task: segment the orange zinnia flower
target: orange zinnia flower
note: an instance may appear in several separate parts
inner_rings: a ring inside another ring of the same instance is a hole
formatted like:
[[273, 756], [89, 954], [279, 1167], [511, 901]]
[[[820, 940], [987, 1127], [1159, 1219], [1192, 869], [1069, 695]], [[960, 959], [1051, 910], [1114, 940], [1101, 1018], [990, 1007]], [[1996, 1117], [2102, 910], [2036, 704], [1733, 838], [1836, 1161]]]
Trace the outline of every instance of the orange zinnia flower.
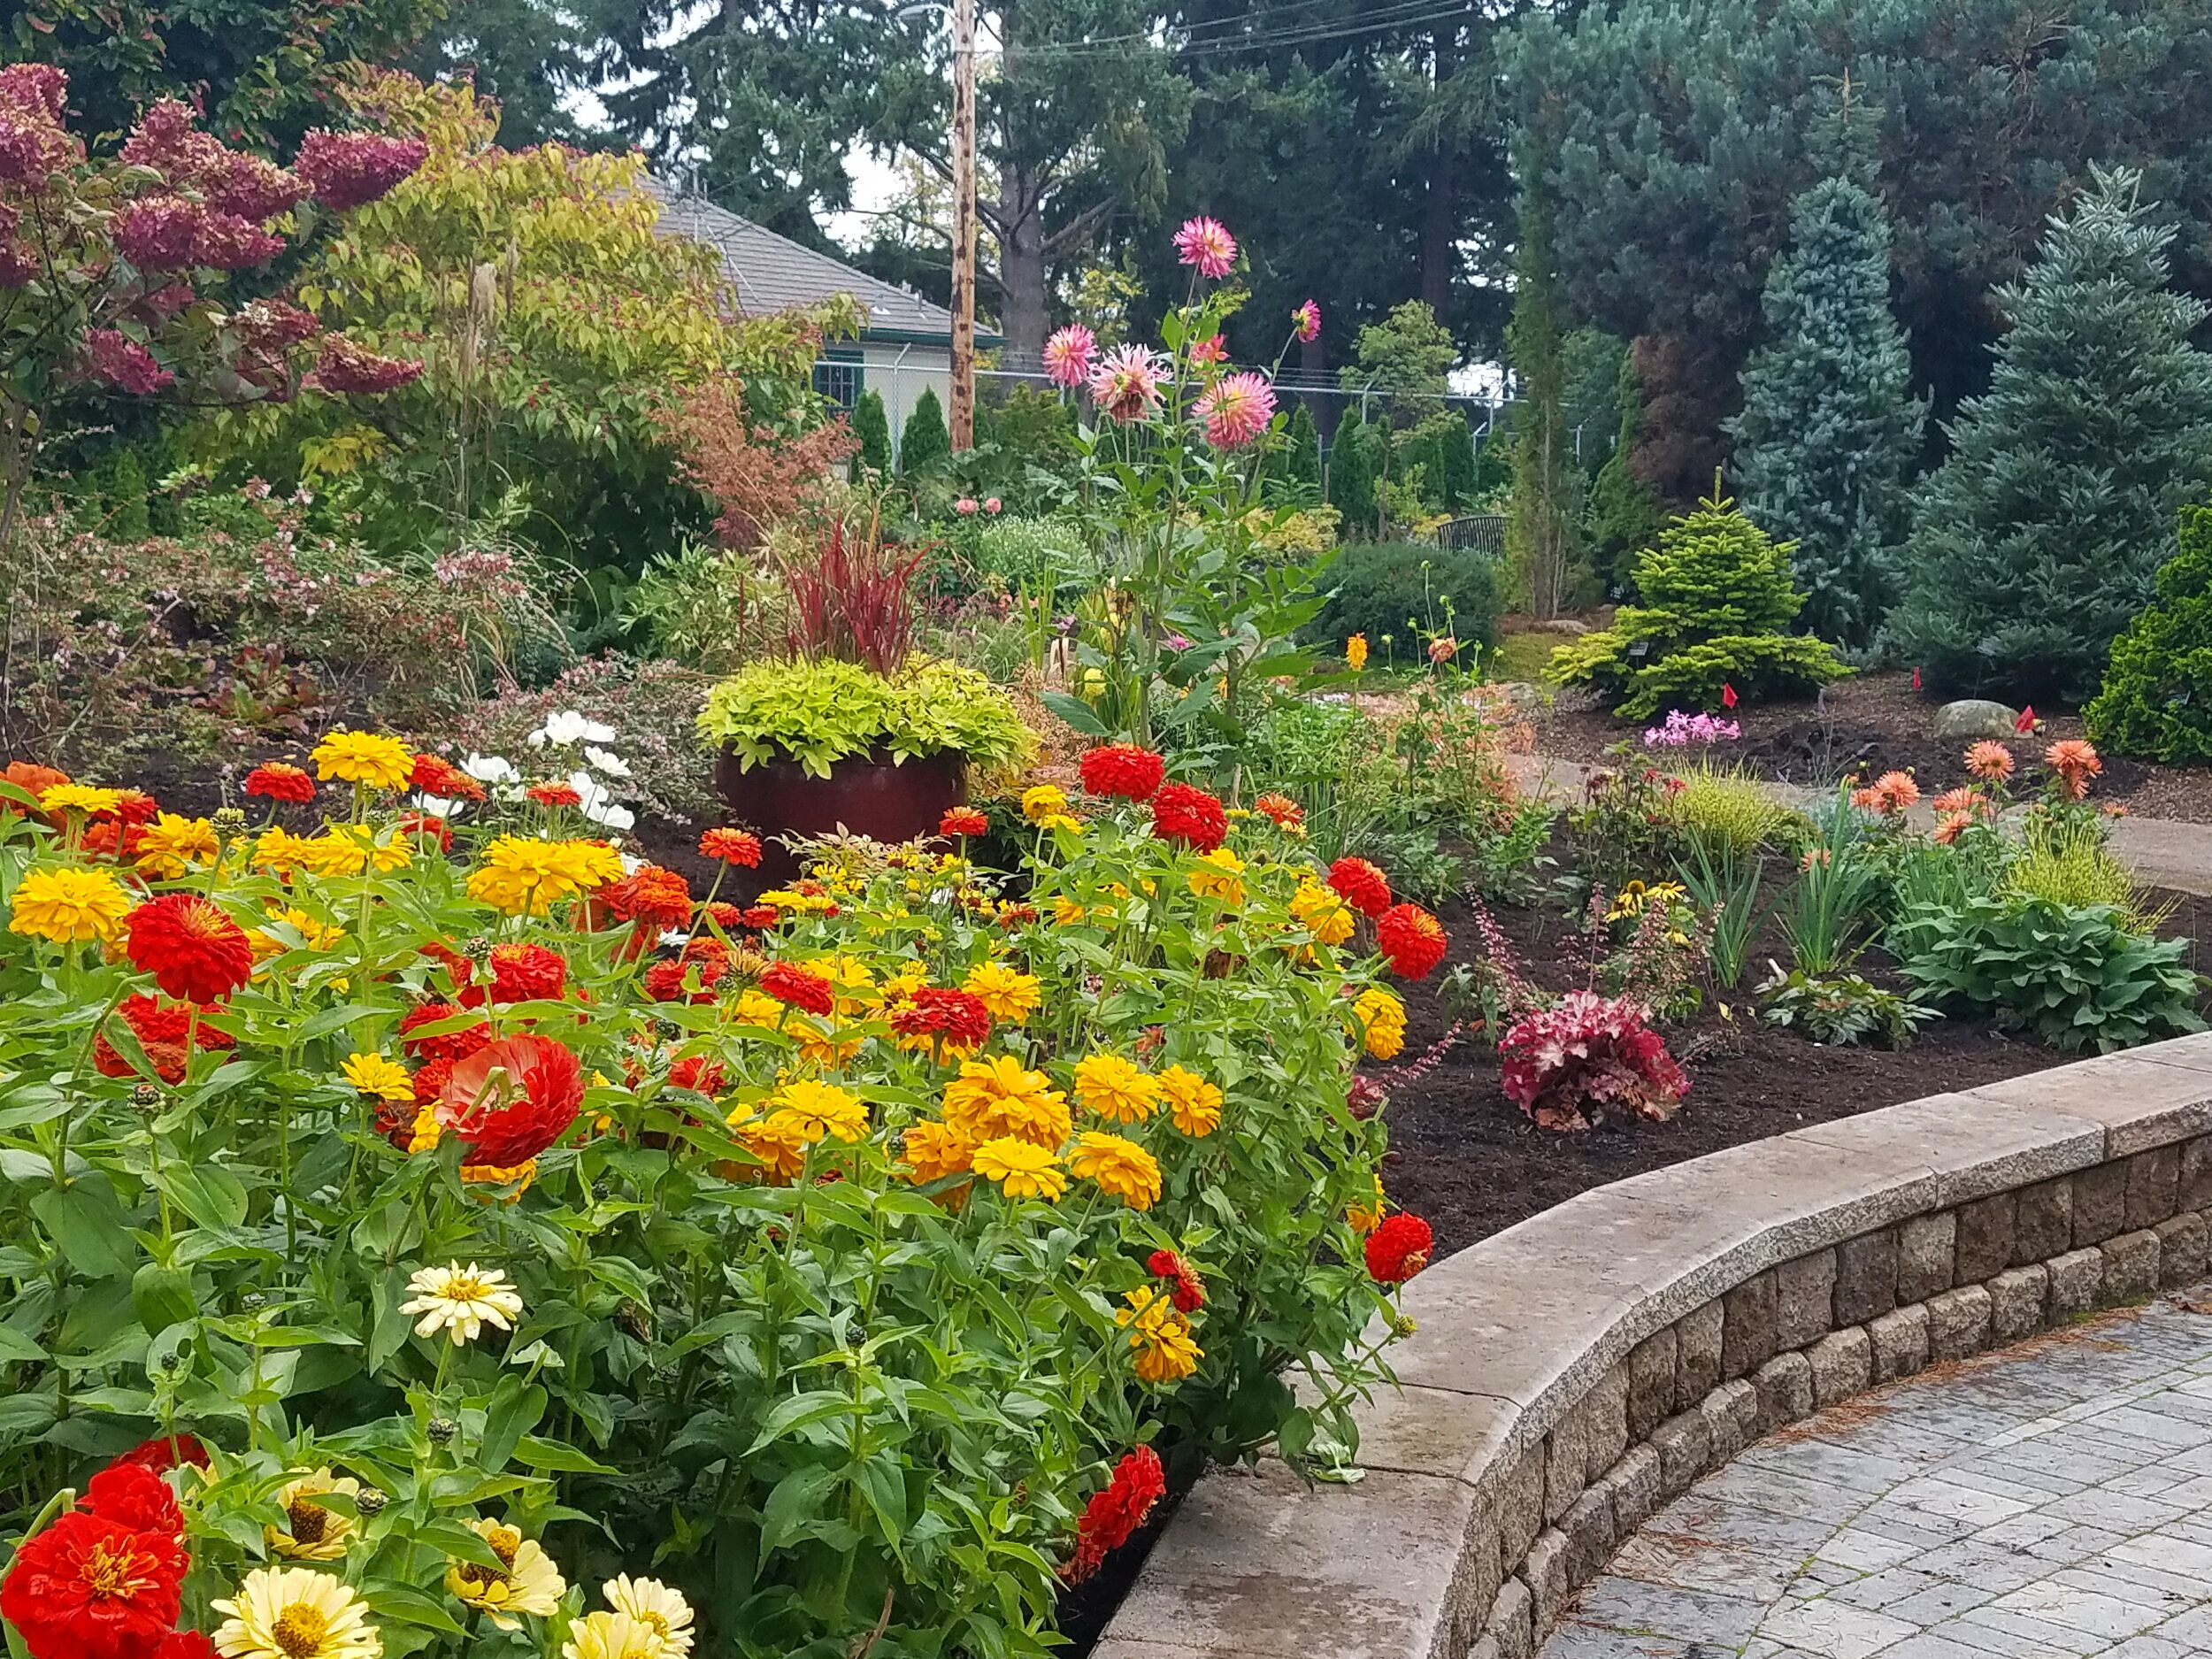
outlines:
[[2090, 780], [2102, 772], [2101, 761], [2093, 745], [2082, 740], [2061, 740], [2051, 744], [2044, 753], [2044, 764], [2057, 776], [2069, 796], [2076, 801], [2085, 798], [2088, 791]]

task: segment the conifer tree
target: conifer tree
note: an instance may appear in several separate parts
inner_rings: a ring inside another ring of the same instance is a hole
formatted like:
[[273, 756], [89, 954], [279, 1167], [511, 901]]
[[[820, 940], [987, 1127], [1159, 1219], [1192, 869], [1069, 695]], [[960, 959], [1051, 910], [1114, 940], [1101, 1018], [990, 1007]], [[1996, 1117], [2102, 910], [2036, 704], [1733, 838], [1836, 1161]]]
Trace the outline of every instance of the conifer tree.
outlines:
[[2102, 690], [2083, 711], [2089, 735], [2112, 752], [2172, 763], [2212, 762], [2212, 506], [2188, 506], [2179, 515], [2178, 555], [2161, 569], [2156, 579], [2157, 597], [2116, 642]]
[[1640, 437], [1643, 389], [1631, 353], [1622, 353], [1618, 367], [1619, 428], [1611, 450], [1593, 480], [1587, 511], [1587, 532], [1598, 572], [1609, 588], [1624, 582], [1634, 557], [1655, 544], [1668, 518], [1656, 490], [1632, 469], [1631, 459]]
[[1736, 465], [1746, 514], [1778, 538], [1794, 541], [1797, 581], [1809, 600], [1801, 620], [1810, 631], [1852, 647], [1868, 643], [1897, 595], [1899, 551], [1909, 525], [1905, 484], [1922, 440], [1926, 408], [1909, 393], [1911, 369], [1906, 341], [1889, 308], [1889, 224], [1878, 200], [1849, 177], [1831, 177], [1804, 191], [1793, 203], [1791, 245], [1770, 269], [1763, 296], [1766, 335], [1743, 374], [1744, 409], [1727, 428], [1737, 442]]
[[1328, 458], [1327, 500], [1340, 511], [1345, 532], [1373, 537], [1378, 525], [1377, 485], [1383, 458], [1383, 440], [1378, 426], [1348, 414], [1340, 419]]
[[1283, 447], [1269, 455], [1267, 465], [1275, 476], [1302, 493], [1319, 494], [1321, 488], [1321, 434], [1313, 423], [1313, 411], [1301, 397], [1297, 407], [1290, 411], [1290, 427], [1284, 434]]
[[909, 415], [902, 436], [898, 459], [902, 476], [918, 476], [949, 459], [951, 454], [950, 438], [940, 403], [933, 388], [925, 388]]
[[2093, 168], [2091, 185], [2067, 215], [2055, 219], [2025, 280], [1997, 292], [2012, 327], [1999, 343], [1990, 391], [1963, 403], [1949, 431], [1953, 453], [1934, 476], [1909, 555], [1912, 587], [1889, 625], [1892, 641], [1941, 691], [2078, 703], [2095, 692], [2114, 640], [2151, 597], [2157, 569], [2175, 554], [2177, 509], [2212, 490], [2212, 357], [2188, 343], [2208, 307], [2167, 288], [2171, 232], [2139, 198], [2139, 174]]
[[860, 465], [887, 477], [891, 472], [890, 434], [885, 404], [879, 392], [871, 389], [864, 391], [856, 403], [851, 419], [851, 429], [860, 446], [856, 458]]
[[1507, 331], [1508, 358], [1521, 385], [1512, 453], [1513, 487], [1507, 533], [1507, 555], [1518, 592], [1539, 619], [1555, 618], [1569, 603], [1576, 575], [1576, 475], [1564, 413], [1565, 372], [1555, 296], [1549, 214], [1540, 199], [1524, 189], [1513, 314]]

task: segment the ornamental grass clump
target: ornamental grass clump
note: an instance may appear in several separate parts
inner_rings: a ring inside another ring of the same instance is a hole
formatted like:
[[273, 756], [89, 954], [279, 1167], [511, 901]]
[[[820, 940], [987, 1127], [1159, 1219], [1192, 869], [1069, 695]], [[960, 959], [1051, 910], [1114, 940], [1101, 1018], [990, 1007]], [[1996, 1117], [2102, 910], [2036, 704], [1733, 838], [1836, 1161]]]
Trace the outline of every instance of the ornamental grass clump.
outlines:
[[[0, 1522], [22, 1540], [0, 1572], [0, 1617], [27, 1659], [374, 1659], [375, 1654], [628, 1655], [1050, 1651], [1055, 1597], [1137, 1532], [1179, 1464], [1356, 1445], [1349, 1403], [1381, 1377], [1371, 1337], [1433, 1249], [1426, 1228], [1382, 1197], [1383, 1121], [1350, 1097], [1356, 1056], [1403, 1042], [1404, 1009], [1384, 974], [1425, 971], [1442, 933], [1372, 870], [1344, 870], [1371, 923], [1278, 821], [1161, 780], [1159, 756], [1126, 749], [1092, 760], [1087, 817], [1049, 811], [1013, 890], [939, 843], [826, 842], [800, 877], [741, 909], [622, 850], [573, 803], [543, 803], [508, 780], [457, 800], [449, 778], [395, 737], [347, 733], [319, 746], [316, 771], [263, 778], [288, 826], [229, 810], [150, 842], [123, 833], [162, 821], [153, 801], [19, 765], [0, 788], [0, 1158], [17, 1199], [1, 1210]], [[725, 826], [701, 837], [717, 868], [750, 866], [757, 840]], [[463, 775], [510, 778], [517, 768], [479, 755]], [[303, 795], [331, 814], [306, 833]]]

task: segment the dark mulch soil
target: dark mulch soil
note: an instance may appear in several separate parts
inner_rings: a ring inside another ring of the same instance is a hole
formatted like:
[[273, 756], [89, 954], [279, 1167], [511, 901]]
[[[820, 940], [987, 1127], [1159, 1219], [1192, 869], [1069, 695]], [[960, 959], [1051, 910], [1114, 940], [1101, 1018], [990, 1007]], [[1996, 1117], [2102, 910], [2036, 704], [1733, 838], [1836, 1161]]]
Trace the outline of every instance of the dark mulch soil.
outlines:
[[[1409, 1083], [1391, 1079], [1442, 1036], [1453, 1018], [1438, 1006], [1443, 971], [1408, 992], [1408, 1043], [1395, 1067], [1367, 1067], [1389, 1090], [1390, 1149], [1384, 1176], [1394, 1202], [1426, 1217], [1435, 1231], [1439, 1256], [1457, 1250], [1592, 1187], [1744, 1142], [1933, 1094], [1971, 1088], [2074, 1059], [1983, 1018], [1948, 1018], [1928, 1024], [1906, 1052], [1824, 1046], [1757, 1022], [1753, 999], [1741, 988], [1729, 998], [1735, 1018], [1723, 1020], [1711, 1002], [1692, 1020], [1664, 1029], [1671, 1048], [1690, 1073], [1693, 1087], [1674, 1119], [1565, 1135], [1538, 1130], [1502, 1092], [1494, 1044], [1479, 1031], [1465, 1028], [1433, 1070]], [[1587, 983], [1570, 919], [1556, 910], [1499, 909], [1494, 912], [1531, 978], [1553, 990]], [[2162, 893], [2177, 906], [2162, 934], [2190, 938], [2194, 966], [2212, 971], [2212, 900]], [[1447, 910], [1454, 963], [1479, 956], [1470, 910]], [[1765, 977], [1767, 956], [1788, 960], [1780, 938], [1758, 939], [1746, 974], [1747, 987]], [[1878, 981], [1891, 977], [1879, 953], [1870, 952], [1858, 968]]]
[[[1742, 740], [1714, 747], [1717, 764], [1741, 764], [1774, 781], [1824, 788], [1855, 770], [1868, 778], [1893, 770], [1911, 770], [1924, 795], [1968, 782], [1962, 759], [1964, 744], [1933, 737], [1933, 717], [1944, 700], [1913, 692], [1908, 671], [1857, 676], [1839, 682], [1812, 700], [1742, 706], [1728, 715], [1742, 727]], [[2108, 757], [2094, 795], [2139, 816], [2212, 824], [2212, 768], [2162, 766]], [[1587, 764], [1602, 763], [1612, 747], [1625, 741], [1642, 753], [1641, 733], [1650, 722], [1618, 720], [1604, 710], [1570, 707], [1536, 710], [1530, 718], [1536, 749], [1543, 754]], [[2042, 726], [2035, 736], [2008, 742], [2019, 764], [2018, 778], [2032, 787], [2042, 776], [2039, 757], [2051, 741], [2084, 736], [2080, 718], [2071, 711], [2038, 710]], [[1677, 758], [1681, 751], [1658, 750], [1660, 757]]]

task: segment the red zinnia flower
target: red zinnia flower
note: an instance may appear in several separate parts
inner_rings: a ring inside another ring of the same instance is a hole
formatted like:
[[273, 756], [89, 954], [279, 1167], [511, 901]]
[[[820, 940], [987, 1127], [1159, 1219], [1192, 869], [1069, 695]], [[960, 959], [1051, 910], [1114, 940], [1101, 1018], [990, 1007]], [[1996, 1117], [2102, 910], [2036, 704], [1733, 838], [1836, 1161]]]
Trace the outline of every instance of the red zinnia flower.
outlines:
[[1342, 857], [1333, 863], [1326, 879], [1327, 885], [1362, 914], [1379, 919], [1392, 905], [1393, 898], [1387, 878], [1378, 866], [1360, 857]]
[[[687, 994], [685, 987], [686, 973], [691, 964], [677, 960], [662, 960], [649, 964], [642, 976], [642, 987], [649, 1000], [663, 1002], [685, 1000], [698, 1005], [714, 1001], [711, 991], [705, 988]], [[699, 983], [703, 987], [709, 987], [720, 978], [727, 964], [703, 961], [699, 964]]]
[[780, 920], [780, 913], [773, 905], [758, 905], [748, 908], [741, 912], [741, 919], [745, 926], [755, 929], [766, 929], [775, 927]]
[[150, 1440], [113, 1459], [109, 1468], [134, 1465], [158, 1474], [186, 1464], [203, 1469], [210, 1467], [211, 1458], [204, 1446], [196, 1436], [180, 1433]]
[[490, 999], [494, 1003], [559, 999], [564, 993], [567, 964], [560, 955], [549, 948], [531, 943], [509, 943], [495, 947], [488, 956], [491, 973]]
[[526, 791], [526, 795], [533, 803], [549, 808], [575, 808], [580, 806], [582, 798], [578, 791], [565, 782], [553, 781], [530, 785]]
[[1428, 1265], [1433, 1245], [1431, 1225], [1417, 1216], [1402, 1210], [1385, 1217], [1365, 1242], [1365, 1262], [1371, 1277], [1386, 1285], [1402, 1284]]
[[677, 927], [690, 920], [692, 900], [687, 881], [680, 873], [653, 864], [644, 864], [626, 879], [602, 889], [599, 896], [608, 914], [618, 921], [647, 923], [660, 927]]
[[465, 1007], [451, 1002], [433, 1000], [418, 1005], [403, 1016], [398, 1027], [403, 1050], [419, 1059], [457, 1062], [473, 1056], [493, 1039], [490, 1026], [482, 1024], [426, 1037], [414, 1037], [410, 1034], [421, 1027], [465, 1013]]
[[1448, 939], [1440, 921], [1429, 911], [1410, 903], [1398, 903], [1385, 912], [1377, 924], [1377, 941], [1393, 972], [1408, 979], [1420, 979], [1433, 971], [1445, 956]]
[[748, 868], [758, 867], [764, 854], [759, 838], [748, 831], [725, 826], [709, 828], [701, 837], [698, 849], [702, 855], [730, 864]]
[[1164, 1249], [1152, 1252], [1147, 1262], [1148, 1271], [1155, 1276], [1173, 1280], [1172, 1299], [1176, 1307], [1184, 1313], [1194, 1312], [1203, 1307], [1206, 1300], [1203, 1281], [1198, 1271], [1175, 1252]]
[[941, 818], [938, 832], [941, 837], [969, 837], [984, 835], [988, 830], [988, 819], [982, 811], [970, 807], [955, 807], [946, 810]]
[[153, 1651], [150, 1659], [217, 1659], [217, 1652], [209, 1636], [196, 1631], [176, 1631], [164, 1637]]
[[678, 1060], [670, 1068], [667, 1079], [672, 1086], [693, 1090], [711, 1096], [719, 1093], [726, 1084], [726, 1071], [723, 1064], [706, 1056], [695, 1056]]
[[250, 979], [253, 961], [251, 945], [243, 929], [213, 902], [195, 894], [168, 894], [141, 905], [127, 915], [126, 954], [135, 967], [152, 973], [159, 988], [171, 997], [205, 1004], [221, 1001]]
[[1062, 1577], [1069, 1583], [1079, 1583], [1094, 1574], [1108, 1553], [1124, 1544], [1141, 1526], [1165, 1490], [1164, 1471], [1156, 1453], [1149, 1447], [1140, 1447], [1119, 1461], [1107, 1486], [1091, 1498], [1078, 1523], [1076, 1548], [1062, 1570]]
[[[186, 1003], [162, 1003], [142, 993], [126, 997], [116, 1011], [135, 1036], [161, 1080], [173, 1084], [181, 1081], [186, 1072], [185, 1041], [188, 1031], [194, 1032], [194, 1048], [203, 1050], [227, 1050], [235, 1047], [235, 1039], [200, 1020], [195, 1028], [192, 1008]], [[128, 1079], [139, 1075], [104, 1034], [96, 1037], [93, 1050], [94, 1067], [104, 1076]]]
[[771, 964], [760, 976], [759, 989], [779, 1002], [818, 1016], [828, 1016], [834, 1009], [834, 988], [830, 979], [788, 963], [780, 961]]
[[951, 1048], [979, 1049], [988, 1039], [993, 1023], [988, 1010], [979, 996], [956, 989], [926, 986], [915, 990], [910, 1000], [893, 1014], [890, 1024], [895, 1035], [933, 1042], [941, 1040]]
[[409, 780], [412, 789], [443, 800], [480, 803], [488, 798], [484, 787], [476, 780], [436, 755], [419, 754], [414, 758]]
[[438, 1100], [437, 1122], [473, 1148], [465, 1162], [509, 1168], [521, 1165], [557, 1143], [575, 1118], [585, 1091], [580, 1065], [575, 1054], [556, 1040], [537, 1036], [518, 1036], [490, 1043], [455, 1066]]
[[1163, 839], [1181, 842], [1202, 853], [1214, 850], [1225, 839], [1227, 825], [1224, 804], [1212, 795], [1187, 784], [1173, 783], [1161, 786], [1152, 798], [1154, 833]]
[[1280, 793], [1271, 792], [1261, 795], [1254, 803], [1255, 810], [1268, 817], [1280, 827], [1289, 831], [1302, 826], [1304, 816], [1302, 808], [1294, 799]]
[[244, 795], [297, 804], [311, 803], [314, 798], [317, 787], [310, 775], [301, 768], [284, 763], [269, 763], [256, 767], [248, 774], [243, 785]]
[[409, 811], [401, 816], [398, 826], [402, 835], [412, 838], [425, 838], [434, 841], [442, 853], [449, 850], [453, 840], [446, 818], [426, 811]]
[[141, 826], [152, 822], [159, 814], [159, 805], [155, 797], [146, 792], [133, 788], [127, 788], [119, 792], [121, 796], [116, 811], [124, 824], [133, 826]]
[[1084, 791], [1095, 796], [1118, 796], [1138, 802], [1148, 800], [1159, 789], [1164, 775], [1164, 760], [1161, 755], [1133, 744], [1121, 743], [1094, 748], [1083, 754], [1078, 765]]
[[119, 860], [136, 857], [145, 833], [142, 826], [111, 820], [92, 822], [86, 826], [81, 843], [81, 849], [89, 857], [114, 856]]
[[35, 1659], [141, 1659], [173, 1629], [181, 1612], [180, 1586], [189, 1561], [177, 1536], [162, 1531], [142, 1532], [83, 1509], [62, 1514], [46, 1530], [21, 1543], [0, 1591], [0, 1615], [15, 1626]]
[[185, 1522], [174, 1493], [161, 1477], [138, 1463], [124, 1463], [109, 1466], [90, 1478], [81, 1504], [97, 1516], [136, 1531], [163, 1532], [181, 1537]]

